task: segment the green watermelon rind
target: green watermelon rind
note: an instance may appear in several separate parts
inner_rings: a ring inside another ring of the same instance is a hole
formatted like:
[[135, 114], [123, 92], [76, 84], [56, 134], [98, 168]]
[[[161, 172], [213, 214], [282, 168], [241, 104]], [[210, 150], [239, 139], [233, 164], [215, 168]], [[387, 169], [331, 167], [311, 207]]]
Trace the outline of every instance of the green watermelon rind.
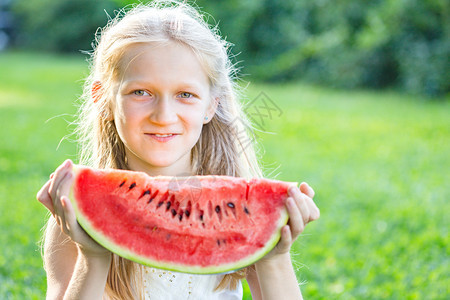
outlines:
[[[120, 246], [104, 235], [98, 232], [88, 219], [81, 213], [73, 194], [73, 189], [71, 189], [69, 197], [73, 206], [77, 220], [80, 225], [86, 232], [86, 233], [98, 243], [110, 251], [120, 256], [138, 263], [155, 268], [184, 273], [199, 274], [213, 274], [226, 273], [241, 269], [253, 264], [270, 252], [277, 244], [281, 236], [281, 228], [286, 225], [289, 218], [286, 208], [280, 210], [280, 216], [277, 223], [277, 227], [273, 234], [263, 247], [253, 254], [229, 264], [222, 264], [218, 266], [209, 266], [209, 267], [190, 265], [185, 265], [177, 263], [160, 261], [150, 259], [150, 258], [139, 255], [125, 248]], [[74, 164], [73, 169], [75, 175], [77, 172], [78, 168]]]

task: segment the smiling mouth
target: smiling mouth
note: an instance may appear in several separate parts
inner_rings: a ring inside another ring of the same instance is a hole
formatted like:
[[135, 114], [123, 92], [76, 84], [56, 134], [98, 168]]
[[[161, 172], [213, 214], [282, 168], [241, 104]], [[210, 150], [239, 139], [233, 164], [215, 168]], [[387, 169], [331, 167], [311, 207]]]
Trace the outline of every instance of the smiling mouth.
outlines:
[[174, 135], [176, 134], [151, 134], [154, 135], [157, 137], [169, 137]]
[[146, 135], [160, 142], [165, 142], [171, 140], [180, 134], [172, 133], [165, 134], [157, 133], [146, 133]]

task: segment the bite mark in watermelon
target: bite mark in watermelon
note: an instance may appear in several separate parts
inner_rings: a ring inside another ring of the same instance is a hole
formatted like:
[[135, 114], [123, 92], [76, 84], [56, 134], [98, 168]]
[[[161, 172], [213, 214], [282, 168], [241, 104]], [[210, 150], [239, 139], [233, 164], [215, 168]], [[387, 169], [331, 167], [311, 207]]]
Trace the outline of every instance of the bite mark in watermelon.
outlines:
[[219, 176], [167, 177], [163, 176], [151, 177], [144, 173], [121, 170], [98, 170], [82, 166], [74, 166], [75, 179], [71, 191], [71, 200], [79, 223], [91, 237], [104, 247], [121, 256], [147, 266], [187, 273], [206, 274], [227, 272], [251, 265], [271, 250], [280, 239], [280, 230], [287, 222], [288, 216], [284, 204], [289, 186], [297, 184], [267, 179], [253, 179], [248, 181], [242, 178]]

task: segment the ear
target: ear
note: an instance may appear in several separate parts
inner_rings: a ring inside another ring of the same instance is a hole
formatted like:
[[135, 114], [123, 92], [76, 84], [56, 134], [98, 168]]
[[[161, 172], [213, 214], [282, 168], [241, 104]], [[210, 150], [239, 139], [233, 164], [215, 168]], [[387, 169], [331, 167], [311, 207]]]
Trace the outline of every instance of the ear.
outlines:
[[[93, 102], [95, 103], [99, 102], [102, 97], [104, 92], [103, 89], [102, 85], [100, 81], [96, 81], [92, 83], [91, 92], [91, 97]], [[103, 108], [99, 108], [101, 109], [101, 115], [106, 121], [110, 121], [114, 120], [110, 103], [107, 103]]]
[[205, 118], [203, 122], [203, 124], [206, 124], [210, 122], [215, 114], [220, 101], [221, 100], [217, 97], [213, 99], [212, 100], [209, 107], [206, 112]]
[[101, 99], [102, 93], [102, 86], [100, 81], [94, 81], [91, 88], [91, 97], [94, 103], [96, 103]]

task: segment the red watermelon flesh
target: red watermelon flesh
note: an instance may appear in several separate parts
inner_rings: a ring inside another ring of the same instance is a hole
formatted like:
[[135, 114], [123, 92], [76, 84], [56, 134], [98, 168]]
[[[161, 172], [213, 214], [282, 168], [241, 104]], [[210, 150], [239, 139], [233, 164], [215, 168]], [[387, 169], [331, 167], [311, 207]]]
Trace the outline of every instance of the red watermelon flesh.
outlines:
[[88, 234], [107, 249], [121, 256], [145, 265], [181, 272], [201, 274], [220, 273], [238, 269], [252, 264], [271, 250], [279, 240], [281, 227], [285, 225], [288, 218], [284, 203], [287, 196], [287, 188], [297, 184], [265, 179], [253, 179], [249, 181], [242, 178], [219, 176], [168, 177], [163, 176], [151, 177], [144, 173], [120, 170], [98, 170], [80, 166], [74, 166], [75, 178], [71, 193], [71, 200], [74, 206], [78, 221]]

